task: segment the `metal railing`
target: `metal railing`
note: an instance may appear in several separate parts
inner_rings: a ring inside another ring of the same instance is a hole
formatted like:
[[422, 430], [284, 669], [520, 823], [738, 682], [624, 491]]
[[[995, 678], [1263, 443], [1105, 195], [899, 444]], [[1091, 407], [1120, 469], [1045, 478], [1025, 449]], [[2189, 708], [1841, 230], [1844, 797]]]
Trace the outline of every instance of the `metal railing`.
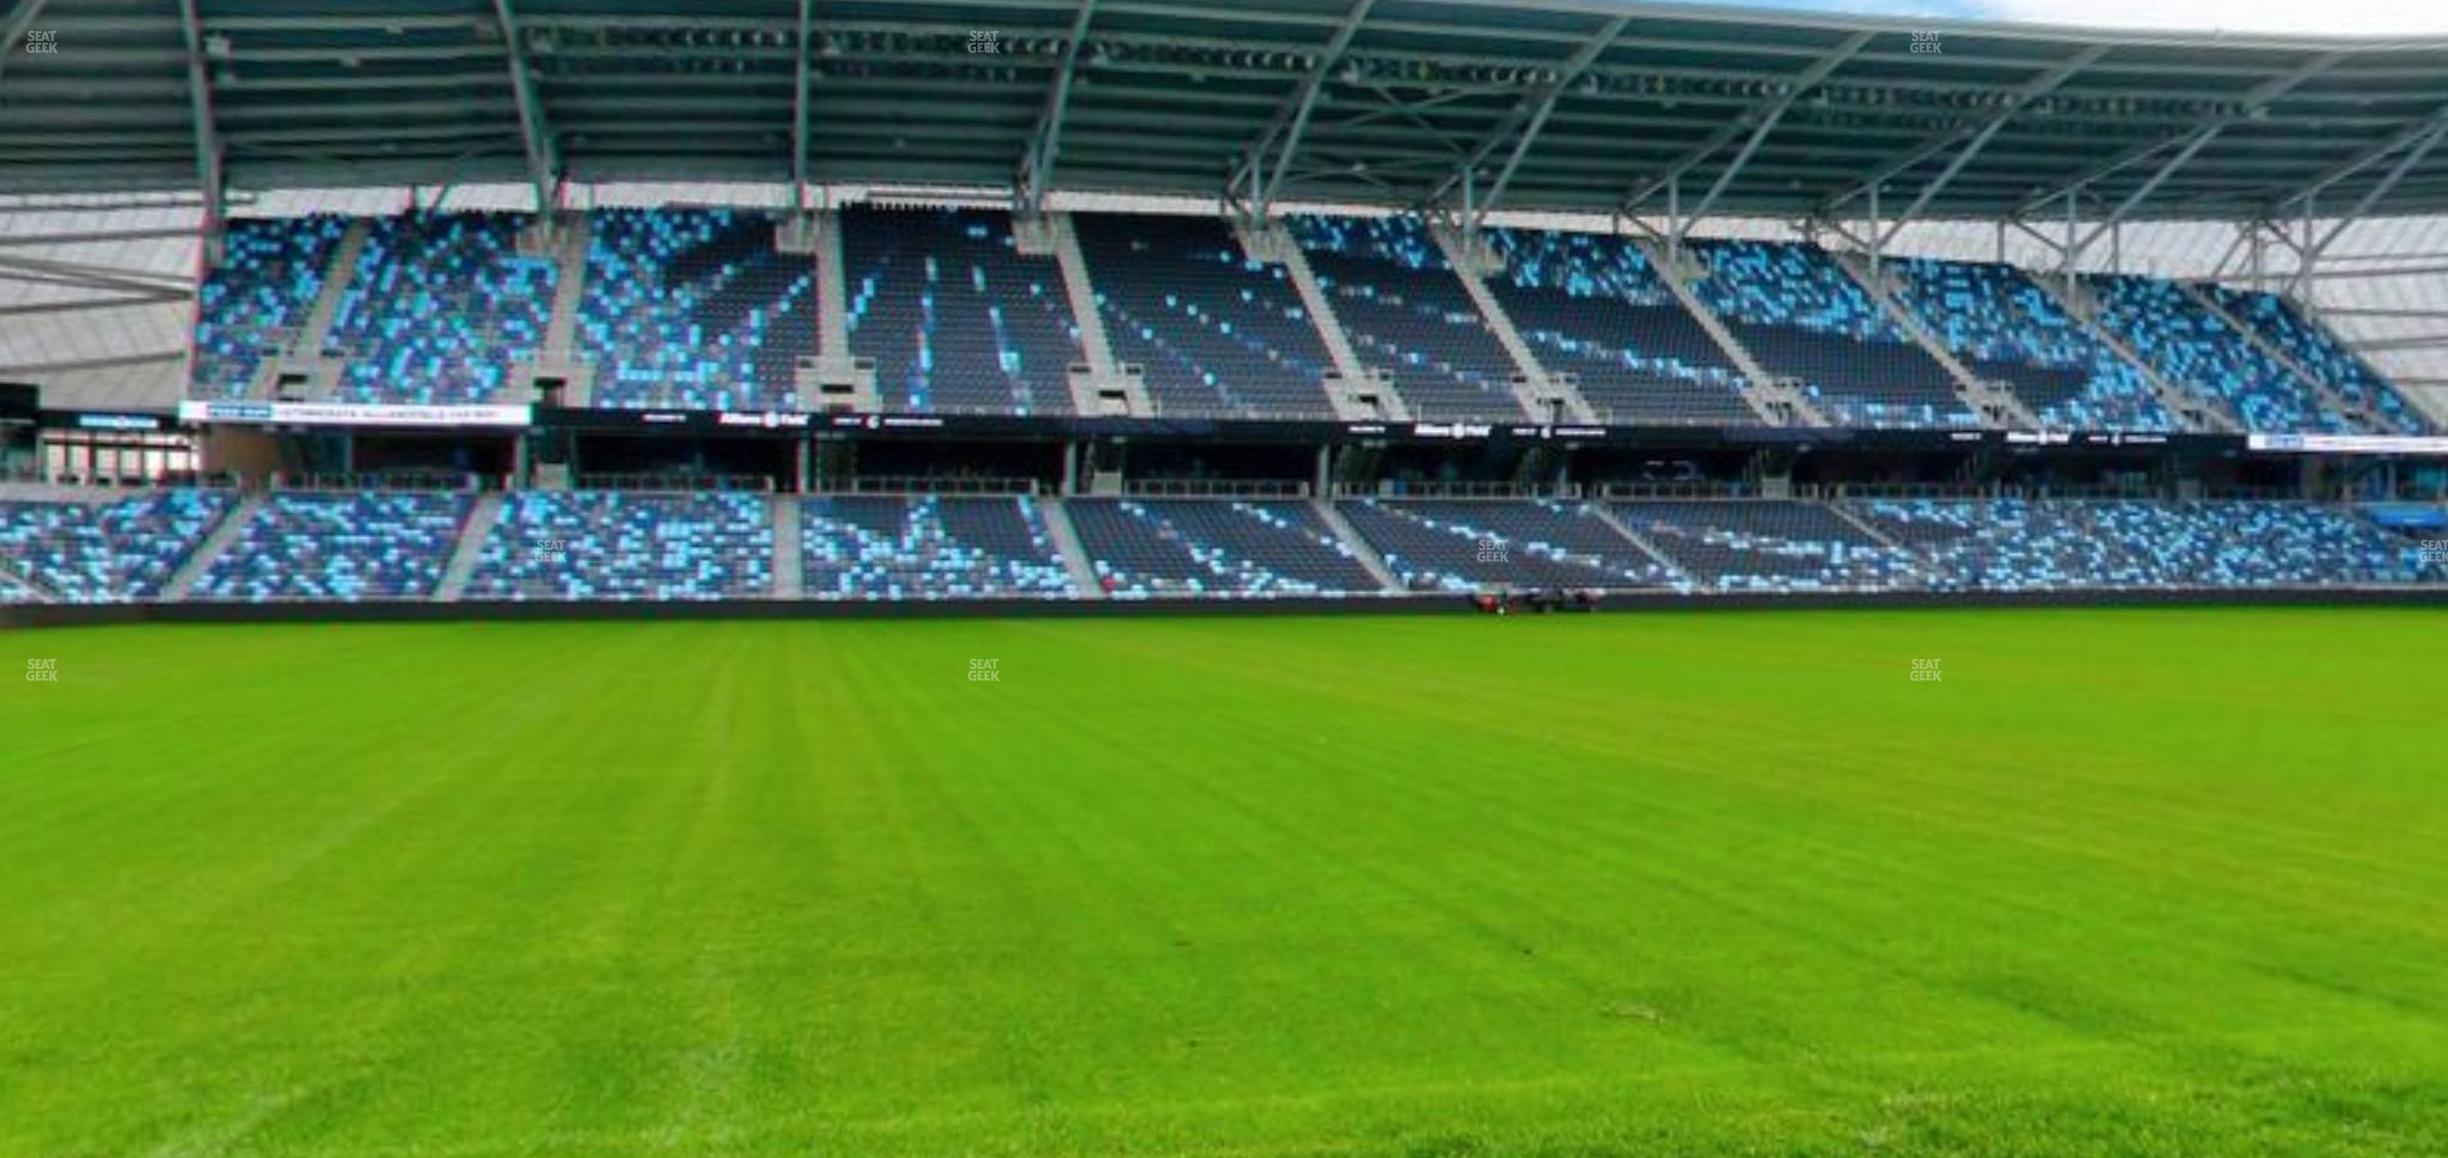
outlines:
[[1310, 484], [1304, 481], [1266, 480], [1150, 479], [1125, 481], [1123, 491], [1126, 496], [1143, 497], [1230, 498], [1307, 498], [1311, 493]]
[[1407, 499], [1578, 499], [1583, 489], [1577, 484], [1409, 480], [1386, 480], [1372, 486], [1336, 485], [1335, 492], [1338, 497], [1377, 497]]
[[1035, 495], [1041, 493], [1038, 481], [1031, 478], [970, 477], [870, 476], [813, 482], [808, 493], [816, 494], [871, 495], [968, 495], [991, 496]]
[[465, 472], [390, 471], [386, 472], [279, 472], [269, 477], [270, 491], [364, 492], [371, 491], [462, 492], [486, 489], [486, 476]]
[[1707, 480], [1680, 480], [1676, 481], [1648, 481], [1608, 483], [1599, 488], [1599, 497], [1607, 499], [1747, 499], [1760, 497], [1756, 487], [1748, 483]]
[[574, 477], [572, 489], [671, 493], [748, 492], [771, 493], [775, 488], [774, 479], [765, 475], [717, 475], [650, 473], [633, 474], [582, 474]]

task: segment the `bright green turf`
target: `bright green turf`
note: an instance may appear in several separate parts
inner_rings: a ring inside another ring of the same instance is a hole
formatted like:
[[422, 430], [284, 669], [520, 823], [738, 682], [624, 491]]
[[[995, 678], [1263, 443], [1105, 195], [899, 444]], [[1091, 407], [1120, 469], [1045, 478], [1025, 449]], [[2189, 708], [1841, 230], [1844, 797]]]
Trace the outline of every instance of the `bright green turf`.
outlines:
[[[2448, 1133], [2448, 616], [2417, 611], [1736, 613], [1552, 618], [166, 628], [9, 633], [0, 731], [0, 1154], [1644, 1155], [1658, 1153], [2443, 1154]], [[58, 658], [59, 684], [19, 683], [20, 657]], [[1912, 658], [1942, 659], [1942, 683], [1909, 682]], [[969, 682], [972, 658], [1000, 660], [1000, 682]]]

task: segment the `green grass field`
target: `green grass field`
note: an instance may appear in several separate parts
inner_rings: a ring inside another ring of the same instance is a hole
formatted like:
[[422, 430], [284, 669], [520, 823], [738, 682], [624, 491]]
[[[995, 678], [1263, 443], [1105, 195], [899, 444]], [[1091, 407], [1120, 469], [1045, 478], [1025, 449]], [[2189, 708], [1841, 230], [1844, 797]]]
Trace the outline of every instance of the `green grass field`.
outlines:
[[2408, 610], [1620, 614], [1615, 617], [75, 629], [8, 633], [6, 651], [57, 662], [57, 683], [9, 682], [0, 719], [0, 1155], [866, 1155], [2443, 1154], [2448, 1133], [2448, 615]]

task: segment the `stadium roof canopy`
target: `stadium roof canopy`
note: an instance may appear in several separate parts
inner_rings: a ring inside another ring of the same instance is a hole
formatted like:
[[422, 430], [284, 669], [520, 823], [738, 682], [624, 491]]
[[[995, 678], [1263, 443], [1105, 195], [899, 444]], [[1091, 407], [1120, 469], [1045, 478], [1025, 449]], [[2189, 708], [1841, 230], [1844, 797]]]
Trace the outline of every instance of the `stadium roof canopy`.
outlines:
[[266, 189], [485, 182], [742, 181], [997, 187], [1027, 198], [1050, 189], [1309, 202], [1609, 212], [1859, 217], [1876, 186], [1889, 218], [2274, 219], [2448, 212], [2448, 39], [2374, 40], [2054, 28], [1593, 0], [18, 0], [0, 22], [0, 193]]

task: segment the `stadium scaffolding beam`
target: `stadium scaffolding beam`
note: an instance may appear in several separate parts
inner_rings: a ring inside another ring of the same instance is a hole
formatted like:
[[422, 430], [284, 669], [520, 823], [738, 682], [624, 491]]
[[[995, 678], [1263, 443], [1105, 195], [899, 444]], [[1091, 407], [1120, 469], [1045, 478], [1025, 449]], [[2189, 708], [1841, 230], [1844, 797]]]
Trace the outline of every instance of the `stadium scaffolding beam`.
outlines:
[[1021, 162], [1016, 199], [1024, 213], [1039, 213], [1060, 151], [1062, 131], [1076, 69], [1098, 0], [1078, 0], [1077, 12], [1070, 27], [1062, 57]]
[[[1365, 23], [1377, 0], [1356, 0], [1299, 85], [1278, 108], [1263, 132], [1255, 139], [1226, 185], [1227, 197], [1246, 182], [1257, 195], [1248, 199], [1253, 216], [1265, 217], [1295, 156], [1327, 77], [1339, 65], [1350, 44]], [[1279, 134], [1284, 141], [1271, 167], [1264, 160]]]
[[2060, 63], [2023, 86], [1979, 127], [1964, 126], [1933, 136], [1902, 156], [1877, 168], [1869, 177], [1822, 203], [1813, 216], [1828, 216], [1838, 208], [1945, 152], [1970, 133], [1975, 138], [1960, 151], [1948, 170], [1930, 184], [1932, 189], [1942, 189], [1958, 170], [1976, 156], [1991, 138], [2032, 102], [2054, 91], [2112, 50], [2109, 45], [2091, 45], [2070, 60]]
[[1716, 131], [1668, 165], [1662, 172], [1635, 186], [1625, 197], [1618, 211], [1630, 215], [1659, 190], [1674, 188], [1685, 174], [1749, 129], [1751, 134], [1734, 159], [1720, 173], [1710, 195], [1704, 198], [1701, 206], [1671, 231], [1678, 240], [1687, 230], [1688, 220], [1701, 217], [1766, 139], [1794, 103], [1833, 74], [1872, 40], [1874, 34], [1866, 31], [1855, 34], [1791, 79], [1787, 88], [1771, 100], [1752, 109]]
[[2448, 120], [2433, 127], [2407, 150], [2397, 163], [2324, 232], [2302, 250], [2294, 287], [2300, 289], [2305, 277], [2318, 269], [2329, 247], [2335, 243], [2351, 225], [2362, 219], [2376, 203], [2397, 185], [2412, 169], [2426, 158], [2448, 133]]
[[86, 262], [0, 254], [0, 280], [126, 293], [170, 292], [192, 293], [194, 281], [140, 270], [132, 270]]
[[1565, 62], [1554, 77], [1516, 104], [1512, 110], [1425, 199], [1430, 204], [1438, 204], [1456, 185], [1465, 183], [1483, 162], [1508, 140], [1515, 141], [1512, 153], [1489, 190], [1477, 197], [1477, 205], [1465, 215], [1465, 229], [1475, 233], [1489, 212], [1501, 201], [1522, 161], [1548, 121], [1563, 93], [1583, 76], [1630, 24], [1629, 16], [1609, 21]]
[[2422, 139], [2439, 125], [2448, 124], [2448, 106], [2442, 106], [2438, 111], [2406, 127], [2390, 138], [2325, 171], [2301, 188], [2281, 198], [2269, 210], [2274, 217], [2297, 205], [2308, 204], [2321, 193], [2392, 154]]
[[192, 295], [178, 292], [161, 291], [153, 293], [8, 305], [0, 305], [0, 317], [31, 316], [58, 313], [75, 313], [87, 311], [188, 301]]
[[811, 38], [813, 0], [798, 0], [795, 44], [792, 155], [792, 200], [795, 211], [801, 214], [808, 213], [811, 87], [814, 51]]
[[[1908, 223], [2058, 214], [2028, 202], [2081, 183], [2080, 212], [2107, 212], [2205, 125], [2236, 121], [2126, 215], [2133, 219], [2230, 221], [2269, 215], [2315, 185], [2322, 204], [2353, 205], [2420, 138], [2408, 128], [2448, 103], [2448, 40], [2165, 32], [1687, 6], [1631, 0], [1199, 0], [1097, 0], [1090, 34], [1067, 37], [1086, 0], [982, 0], [968, 17], [922, 0], [642, 11], [607, 0], [489, 1], [470, 11], [427, 0], [389, 0], [382, 15], [227, 14], [199, 0], [225, 199], [260, 190], [535, 180], [557, 197], [572, 182], [800, 181], [810, 203], [828, 187], [958, 187], [1021, 205], [1071, 194], [1187, 197], [1270, 213], [1280, 199], [1400, 209], [1456, 200], [1455, 166], [1491, 139], [1471, 184], [1474, 212], [1655, 213], [1671, 185], [1683, 209], [1791, 221], [1858, 211], [1867, 186], [1881, 184], [1882, 235]], [[150, 0], [96, 12], [51, 2], [32, 20], [77, 50], [6, 56], [11, 123], [0, 131], [0, 194], [192, 189], [198, 176], [171, 143], [193, 133], [179, 4]], [[2370, 204], [2376, 216], [2448, 212], [2448, 148], [2436, 148]], [[2244, 113], [2246, 95], [2326, 56], [2338, 61], [2320, 80]], [[1560, 67], [1617, 20], [1615, 42], [1558, 89]], [[1712, 201], [1704, 195], [1750, 135], [1761, 139]], [[978, 27], [997, 28], [1006, 52], [965, 51]], [[28, 20], [37, 0], [16, 0], [0, 24]], [[1942, 55], [1912, 44], [1918, 30], [1944, 36]]]
[[2448, 331], [2399, 337], [2365, 340], [2354, 343], [2358, 352], [2369, 353], [2448, 348]]
[[[1994, 137], [2034, 100], [2062, 86], [2069, 79], [2109, 53], [2109, 46], [2093, 45], [2071, 60], [2056, 66], [2021, 89], [1977, 130], [1942, 170], [1923, 186], [1917, 196], [1894, 220], [1892, 226], [1875, 238], [1874, 257], [1887, 246], [1975, 159]], [[1875, 197], [1884, 180], [1882, 176], [1856, 188]], [[1897, 172], [1905, 171], [1935, 155], [1935, 151], [1916, 157]], [[1840, 202], [1853, 196], [1850, 192]]]
[[212, 92], [205, 63], [206, 48], [197, 0], [180, 0], [181, 29], [185, 45], [185, 60], [198, 190], [203, 209], [200, 229], [206, 263], [217, 264], [223, 227], [225, 174], [221, 142], [214, 125]]
[[2239, 98], [2237, 109], [2211, 118], [2208, 122], [2169, 137], [2141, 143], [2105, 163], [2051, 189], [2026, 198], [2013, 209], [2014, 216], [2026, 213], [2063, 198], [2068, 200], [2102, 180], [2172, 148], [2186, 150], [2186, 160], [2235, 121], [2247, 118], [2277, 99], [2344, 62], [2350, 55], [2344, 51], [2332, 50], [2318, 54], [2286, 74], [2262, 82]]
[[537, 214], [549, 217], [556, 205], [555, 189], [557, 185], [560, 166], [526, 58], [511, 0], [494, 0], [492, 5], [506, 58], [530, 180], [534, 188]]

